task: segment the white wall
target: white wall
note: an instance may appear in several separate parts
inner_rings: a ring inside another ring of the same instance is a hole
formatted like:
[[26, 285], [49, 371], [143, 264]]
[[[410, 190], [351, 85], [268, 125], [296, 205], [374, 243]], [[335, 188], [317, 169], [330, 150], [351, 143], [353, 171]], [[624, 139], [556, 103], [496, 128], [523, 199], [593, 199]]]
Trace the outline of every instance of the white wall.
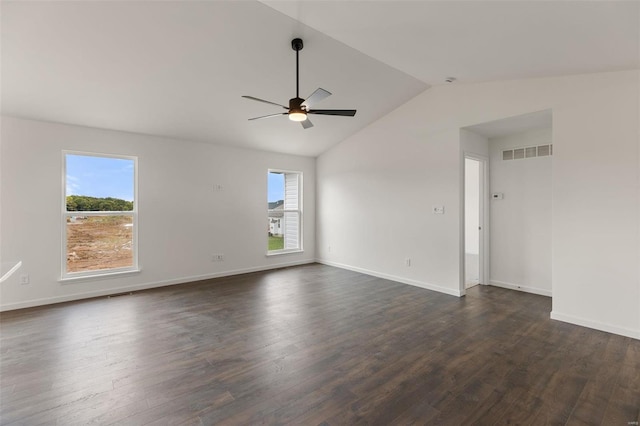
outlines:
[[[553, 133], [552, 244], [553, 318], [634, 337], [640, 337], [639, 228], [639, 171], [638, 106], [639, 72], [629, 71], [502, 82], [437, 86], [418, 96], [319, 157], [317, 164], [318, 215], [317, 220], [317, 253], [321, 261], [396, 279], [453, 294], [459, 293], [460, 274], [461, 192], [460, 128], [522, 114], [549, 109], [553, 111]], [[445, 215], [434, 215], [429, 212], [434, 205], [445, 205]], [[411, 267], [405, 266], [403, 259], [411, 256]]]
[[475, 132], [465, 129], [460, 129], [460, 142], [461, 148], [464, 154], [468, 154], [486, 158], [488, 159], [490, 151], [488, 138]]
[[[219, 146], [164, 138], [2, 117], [0, 188], [2, 201], [1, 250], [4, 259], [22, 260], [23, 266], [18, 273], [0, 285], [0, 308], [9, 309], [186, 281], [292, 264], [313, 262], [315, 254], [315, 159]], [[139, 261], [142, 271], [132, 276], [59, 283], [61, 257], [62, 149], [138, 156], [139, 174]], [[267, 172], [269, 168], [302, 171], [304, 175], [304, 253], [266, 257]], [[30, 274], [31, 284], [24, 286], [19, 284], [20, 274]], [[225, 253], [224, 262], [211, 262], [211, 253]], [[213, 184], [223, 184], [223, 191], [213, 192]]]
[[548, 144], [552, 143], [552, 129], [549, 128], [490, 139], [490, 180], [491, 192], [503, 193], [504, 200], [490, 200], [491, 237], [491, 251], [490, 284], [550, 296], [552, 292], [551, 262], [552, 236], [551, 228], [552, 220], [552, 156], [502, 161], [502, 151], [506, 149]]

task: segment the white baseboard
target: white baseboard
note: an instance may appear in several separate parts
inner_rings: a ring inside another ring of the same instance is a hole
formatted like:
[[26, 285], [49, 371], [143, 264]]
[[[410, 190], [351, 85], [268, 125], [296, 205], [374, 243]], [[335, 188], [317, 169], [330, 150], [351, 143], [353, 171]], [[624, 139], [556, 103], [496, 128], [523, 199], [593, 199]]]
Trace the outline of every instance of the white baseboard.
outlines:
[[640, 340], [640, 330], [635, 330], [599, 322], [552, 311], [550, 315], [551, 319], [589, 328], [601, 331], [620, 335]]
[[534, 294], [546, 296], [551, 297], [553, 293], [549, 290], [533, 287], [523, 286], [511, 283], [495, 280], [489, 280], [489, 284], [493, 286], [509, 289], [526, 292]]
[[414, 286], [458, 297], [461, 297], [461, 292], [457, 289], [452, 289], [424, 282], [405, 278], [366, 269], [321, 259], [316, 259], [316, 262], [322, 264], [365, 274]]
[[0, 305], [0, 312], [33, 307], [98, 297], [162, 287], [180, 284], [209, 279], [218, 278], [287, 267], [313, 263], [316, 260], [308, 260], [289, 262], [256, 267], [247, 268], [179, 278], [120, 287], [73, 294], [48, 298], [35, 299], [27, 301]]

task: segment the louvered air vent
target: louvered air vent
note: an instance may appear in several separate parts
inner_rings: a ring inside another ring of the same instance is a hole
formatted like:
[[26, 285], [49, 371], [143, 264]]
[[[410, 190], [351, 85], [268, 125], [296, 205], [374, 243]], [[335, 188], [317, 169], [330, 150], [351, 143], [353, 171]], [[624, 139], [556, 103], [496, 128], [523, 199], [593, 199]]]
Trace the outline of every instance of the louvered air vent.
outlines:
[[517, 148], [502, 151], [502, 159], [505, 160], [521, 159], [538, 157], [549, 156], [553, 154], [553, 144], [545, 145]]
[[525, 149], [523, 148], [518, 148], [513, 150], [514, 152], [514, 159], [521, 159], [525, 158]]
[[538, 153], [537, 153], [539, 157], [542, 156], [547, 156], [551, 155], [551, 145], [541, 145], [543, 146], [538, 146]]

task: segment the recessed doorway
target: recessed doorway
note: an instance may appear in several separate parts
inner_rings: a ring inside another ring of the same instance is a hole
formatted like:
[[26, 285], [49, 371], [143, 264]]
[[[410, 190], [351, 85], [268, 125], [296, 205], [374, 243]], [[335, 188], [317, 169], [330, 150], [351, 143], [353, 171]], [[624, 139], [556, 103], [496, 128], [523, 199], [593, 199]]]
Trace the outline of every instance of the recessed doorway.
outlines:
[[486, 160], [480, 157], [471, 156], [465, 155], [464, 164], [464, 212], [465, 232], [464, 249], [465, 257], [464, 278], [465, 290], [483, 282], [484, 276], [484, 209], [485, 187], [485, 176]]
[[[463, 153], [461, 202], [462, 206], [460, 265], [460, 292], [464, 295], [466, 289], [479, 283], [548, 296], [552, 295], [551, 253], [552, 249], [552, 237], [551, 214], [552, 208], [551, 185], [553, 150], [552, 110], [544, 110], [465, 127], [461, 129], [461, 149]], [[480, 225], [476, 225], [476, 195], [479, 184], [481, 193]], [[478, 167], [483, 167], [486, 178], [476, 181]], [[476, 153], [486, 163], [474, 163]]]

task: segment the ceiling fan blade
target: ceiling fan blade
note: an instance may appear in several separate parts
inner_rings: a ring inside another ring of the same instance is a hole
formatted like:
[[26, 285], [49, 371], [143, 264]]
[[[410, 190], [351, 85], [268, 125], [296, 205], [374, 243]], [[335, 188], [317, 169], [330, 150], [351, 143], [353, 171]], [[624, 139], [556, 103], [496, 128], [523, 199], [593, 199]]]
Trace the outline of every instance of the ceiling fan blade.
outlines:
[[283, 105], [272, 102], [258, 98], [250, 96], [243, 95], [242, 97], [248, 99], [256, 101], [274, 105], [279, 106], [283, 108], [288, 110], [289, 108]]
[[308, 109], [313, 105], [318, 103], [326, 98], [331, 95], [331, 93], [321, 88], [317, 88], [301, 105]]
[[310, 128], [314, 126], [308, 118], [306, 120], [302, 121], [301, 122], [302, 127], [305, 129], [306, 129]]
[[312, 114], [326, 115], [343, 116], [348, 116], [352, 117], [356, 115], [356, 110], [308, 110], [307, 113]]
[[273, 114], [257, 117], [247, 119], [250, 120], [248, 121], [255, 120], [269, 118], [278, 116], [287, 115], [289, 114], [287, 113], [276, 113], [278, 114]]

